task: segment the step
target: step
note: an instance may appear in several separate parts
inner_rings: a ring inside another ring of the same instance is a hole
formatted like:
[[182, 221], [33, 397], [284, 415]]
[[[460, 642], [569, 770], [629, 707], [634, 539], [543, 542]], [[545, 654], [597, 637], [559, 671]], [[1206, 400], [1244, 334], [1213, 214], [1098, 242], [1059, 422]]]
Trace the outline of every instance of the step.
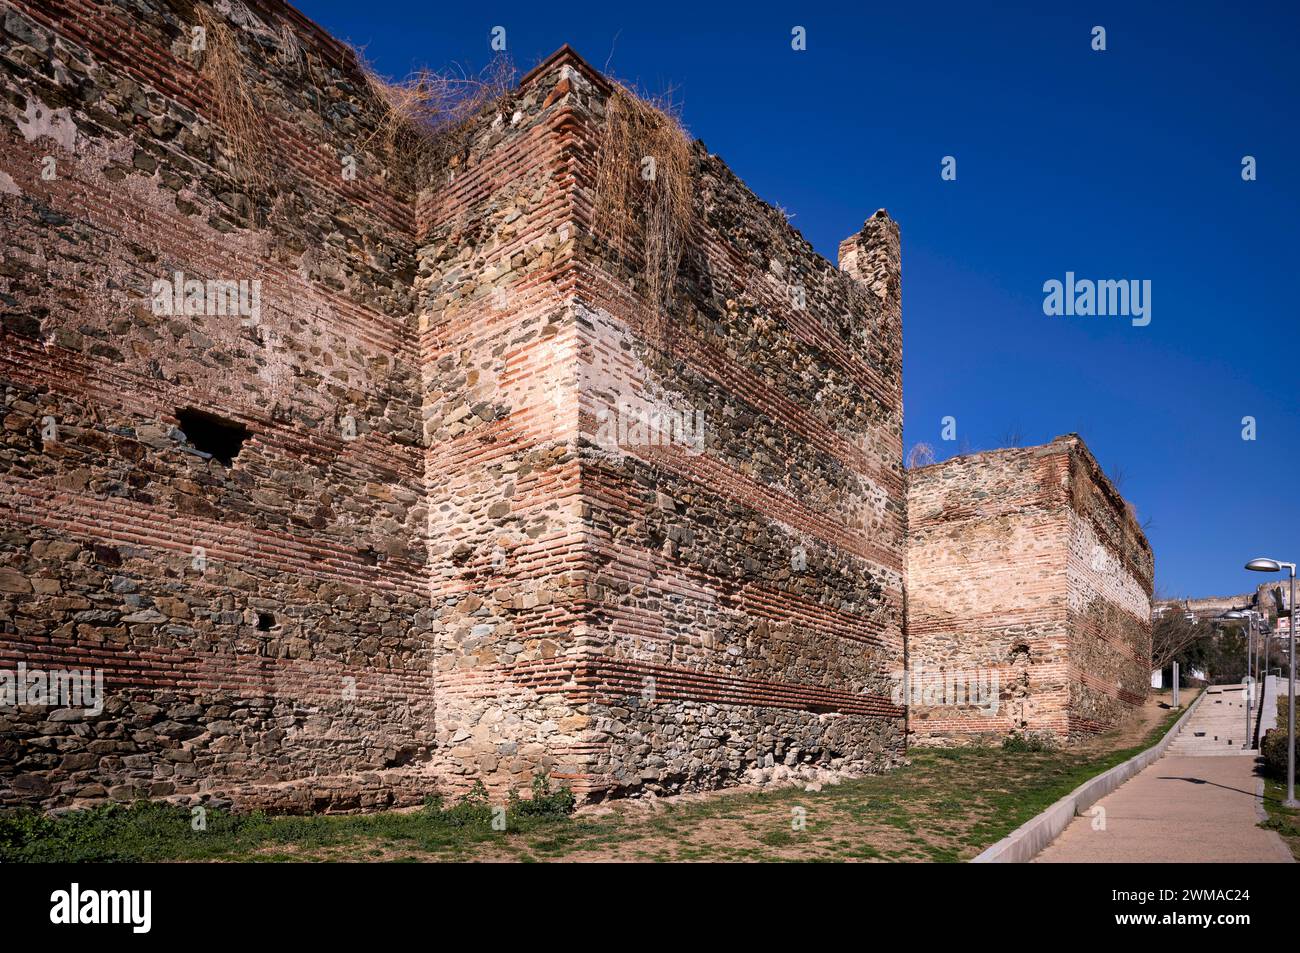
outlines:
[[1256, 756], [1254, 749], [1242, 748], [1243, 741], [1251, 739], [1253, 724], [1248, 728], [1246, 724], [1246, 701], [1241, 698], [1241, 686], [1220, 686], [1209, 690], [1190, 721], [1170, 743], [1166, 754], [1178, 756], [1203, 757], [1232, 756]]

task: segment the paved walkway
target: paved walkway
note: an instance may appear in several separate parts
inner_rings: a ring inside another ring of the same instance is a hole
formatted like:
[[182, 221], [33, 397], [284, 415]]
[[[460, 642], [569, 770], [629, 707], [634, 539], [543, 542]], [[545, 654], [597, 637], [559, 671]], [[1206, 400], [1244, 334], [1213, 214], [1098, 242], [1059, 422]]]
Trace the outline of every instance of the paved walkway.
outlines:
[[1289, 849], [1275, 832], [1258, 828], [1261, 805], [1253, 755], [1202, 757], [1165, 755], [1094, 805], [1104, 809], [1105, 830], [1092, 829], [1102, 818], [1076, 817], [1061, 835], [1036, 858], [1035, 862], [1293, 862]]

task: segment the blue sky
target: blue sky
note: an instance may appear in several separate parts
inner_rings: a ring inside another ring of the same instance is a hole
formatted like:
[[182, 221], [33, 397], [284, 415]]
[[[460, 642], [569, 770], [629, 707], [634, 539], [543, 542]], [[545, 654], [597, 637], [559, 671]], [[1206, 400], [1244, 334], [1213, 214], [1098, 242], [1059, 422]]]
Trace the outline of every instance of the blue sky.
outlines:
[[[905, 446], [928, 441], [939, 457], [1000, 446], [1015, 432], [1029, 445], [1078, 431], [1137, 508], [1156, 551], [1158, 591], [1174, 596], [1243, 592], [1268, 578], [1240, 569], [1255, 554], [1300, 560], [1300, 389], [1295, 380], [1300, 331], [1294, 289], [1300, 223], [1298, 6], [1291, 4], [1089, 4], [921, 5], [566, 3], [445, 4], [399, 0], [299, 0], [296, 6], [335, 35], [361, 46], [379, 71], [396, 78], [419, 66], [485, 66], [492, 27], [505, 26], [509, 54], [522, 72], [566, 42], [595, 65], [651, 94], [673, 88], [687, 126], [766, 200], [785, 208], [808, 241], [833, 261], [839, 241], [883, 206], [903, 229]], [[1137, 328], [1125, 317], [1045, 316], [1043, 283], [1069, 271], [1081, 278], [1151, 280], [1151, 323]], [[941, 418], [956, 417], [958, 441], [940, 440]], [[1245, 155], [1257, 158], [1258, 180], [1241, 180]], [[956, 157], [956, 181], [940, 179], [941, 159]], [[1106, 52], [1091, 50], [1091, 30], [1106, 27]], [[791, 29], [807, 30], [807, 50], [791, 50]], [[1242, 417], [1256, 418], [1256, 440], [1242, 440]]]

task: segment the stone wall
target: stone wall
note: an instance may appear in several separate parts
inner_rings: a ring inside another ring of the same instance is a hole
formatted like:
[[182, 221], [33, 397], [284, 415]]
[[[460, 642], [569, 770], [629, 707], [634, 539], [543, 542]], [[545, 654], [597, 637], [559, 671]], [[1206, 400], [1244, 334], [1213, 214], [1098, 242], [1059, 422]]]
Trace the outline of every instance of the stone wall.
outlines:
[[[350, 52], [283, 4], [237, 6], [229, 17], [189, 3], [19, 0], [0, 6], [0, 191], [3, 425], [0, 466], [0, 660], [5, 668], [103, 670], [108, 700], [99, 716], [40, 705], [0, 709], [0, 804], [68, 805], [103, 798], [217, 795], [279, 809], [368, 807], [420, 798], [435, 744], [417, 336], [413, 318], [414, 218], [411, 199], [386, 186], [382, 158], [364, 149], [376, 121], [374, 102]], [[259, 307], [246, 314], [166, 313], [154, 305], [154, 283], [179, 273], [186, 281], [260, 281]], [[247, 439], [229, 466], [203, 455], [180, 428], [180, 412], [193, 407], [247, 428]], [[208, 52], [234, 41], [244, 66], [233, 90], [252, 109], [253, 133], [227, 108], [193, 41], [206, 13]], [[356, 178], [343, 174], [348, 155], [358, 161]]]
[[1070, 470], [1067, 627], [1070, 634], [1070, 674], [1069, 733], [1073, 737], [1099, 732], [1118, 724], [1133, 707], [1143, 704], [1150, 686], [1151, 652], [1151, 611], [1155, 561], [1150, 545], [1128, 506], [1080, 439], [1064, 440], [1070, 447]]
[[420, 197], [417, 288], [422, 351], [427, 483], [429, 487], [439, 759], [451, 791], [482, 781], [493, 791], [525, 786], [535, 772], [551, 774], [586, 796], [592, 789], [584, 771], [589, 723], [576, 681], [595, 640], [584, 631], [586, 571], [584, 509], [578, 459], [575, 368], [578, 324], [572, 289], [577, 234], [573, 221], [574, 118], [569, 68], [555, 58], [523, 79], [517, 91], [476, 117], [445, 180]]
[[1156, 611], [1177, 612], [1190, 612], [1202, 620], [1212, 620], [1230, 611], [1240, 611], [1252, 609], [1276, 621], [1279, 609], [1279, 602], [1274, 592], [1279, 593], [1284, 619], [1289, 606], [1289, 585], [1284, 575], [1279, 574], [1274, 581], [1259, 584], [1255, 590], [1243, 594], [1228, 596], [1213, 596], [1159, 600], [1155, 605]]
[[[871, 221], [860, 244], [875, 254], [881, 234], [892, 250], [885, 262], [861, 257], [874, 292], [823, 260], [715, 158], [694, 146], [691, 172], [698, 215], [670, 314], [659, 314], [638, 295], [636, 248], [616, 254], [594, 220], [598, 151], [612, 85], [566, 48], [525, 76], [516, 95], [480, 116], [462, 169], [421, 202], [420, 292], [425, 344], [435, 608], [440, 602], [438, 728], [457, 785], [509, 786], [540, 768], [592, 798], [640, 790], [671, 792], [834, 769], [864, 771], [885, 768], [902, 753], [902, 710], [888, 699], [888, 671], [901, 664], [901, 412], [897, 229], [883, 214]], [[791, 307], [790, 285], [806, 284], [802, 309]]]
[[[578, 379], [582, 476], [591, 554], [589, 626], [603, 642], [592, 668], [594, 736], [603, 745], [591, 765], [608, 789], [687, 790], [745, 777], [756, 781], [828, 770], [873, 771], [893, 764], [904, 750], [903, 709], [889, 699], [890, 675], [902, 662], [903, 511], [900, 282], [897, 228], [882, 211], [844, 245], [842, 272], [816, 254], [775, 209], [756, 199], [720, 160], [696, 143], [691, 151], [695, 212], [673, 302], [665, 316], [644, 303], [638, 282], [644, 248], [617, 248], [589, 226], [595, 172], [590, 162], [579, 167], [578, 206], [583, 234], [596, 236], [582, 247]], [[592, 136], [611, 94], [598, 78], [582, 73]]]
[[1006, 449], [957, 458], [911, 471], [908, 490], [908, 640], [911, 692], [909, 732], [921, 744], [993, 742], [1011, 732], [1034, 731], [1072, 739], [1113, 726], [1144, 699], [1149, 680], [1152, 555], [1140, 528], [1081, 440], [1071, 434], [1040, 447]]
[[1255, 591], [1233, 596], [1214, 596], [1192, 599], [1183, 599], [1163, 600], [1154, 604], [1157, 609], [1164, 607], [1165, 611], [1190, 612], [1202, 620], [1213, 619], [1229, 611], [1242, 610], [1256, 607], [1260, 597]]
[[1290, 611], [1290, 590], [1289, 581], [1284, 574], [1279, 574], [1273, 581], [1259, 584], [1252, 595], [1253, 599], [1252, 606], [1261, 613], [1275, 617], [1281, 612], [1283, 616]]
[[[612, 85], [565, 48], [472, 118], [419, 196], [401, 189], [380, 128], [385, 113], [351, 52], [276, 0], [213, 7], [184, 0], [4, 2], [0, 177], [3, 429], [0, 451], [0, 664], [105, 673], [107, 700], [98, 714], [40, 704], [0, 708], [0, 804], [60, 806], [142, 796], [233, 799], [240, 807], [345, 810], [403, 803], [483, 782], [498, 795], [545, 772], [590, 797], [889, 767], [902, 754], [904, 709], [889, 698], [890, 674], [902, 665], [903, 500], [898, 228], [880, 212], [843, 245], [838, 271], [698, 144], [689, 153], [694, 218], [671, 309], [647, 308], [635, 246], [614, 249], [592, 219], [598, 150]], [[167, 314], [156, 282], [259, 282], [247, 314], [219, 312], [215, 300]], [[645, 412], [678, 422], [677, 440], [646, 439]]]

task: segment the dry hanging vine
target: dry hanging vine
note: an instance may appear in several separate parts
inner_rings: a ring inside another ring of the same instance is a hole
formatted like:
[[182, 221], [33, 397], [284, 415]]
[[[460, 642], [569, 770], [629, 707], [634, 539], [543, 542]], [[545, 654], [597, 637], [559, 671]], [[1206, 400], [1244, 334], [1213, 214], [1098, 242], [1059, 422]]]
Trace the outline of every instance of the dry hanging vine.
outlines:
[[673, 300], [677, 274], [694, 214], [691, 142], [672, 110], [648, 102], [622, 86], [616, 86], [606, 105], [607, 114], [598, 145], [594, 216], [596, 233], [609, 242], [615, 254], [633, 259], [638, 248], [641, 256], [642, 296], [647, 307], [651, 332], [662, 330], [661, 323]]

